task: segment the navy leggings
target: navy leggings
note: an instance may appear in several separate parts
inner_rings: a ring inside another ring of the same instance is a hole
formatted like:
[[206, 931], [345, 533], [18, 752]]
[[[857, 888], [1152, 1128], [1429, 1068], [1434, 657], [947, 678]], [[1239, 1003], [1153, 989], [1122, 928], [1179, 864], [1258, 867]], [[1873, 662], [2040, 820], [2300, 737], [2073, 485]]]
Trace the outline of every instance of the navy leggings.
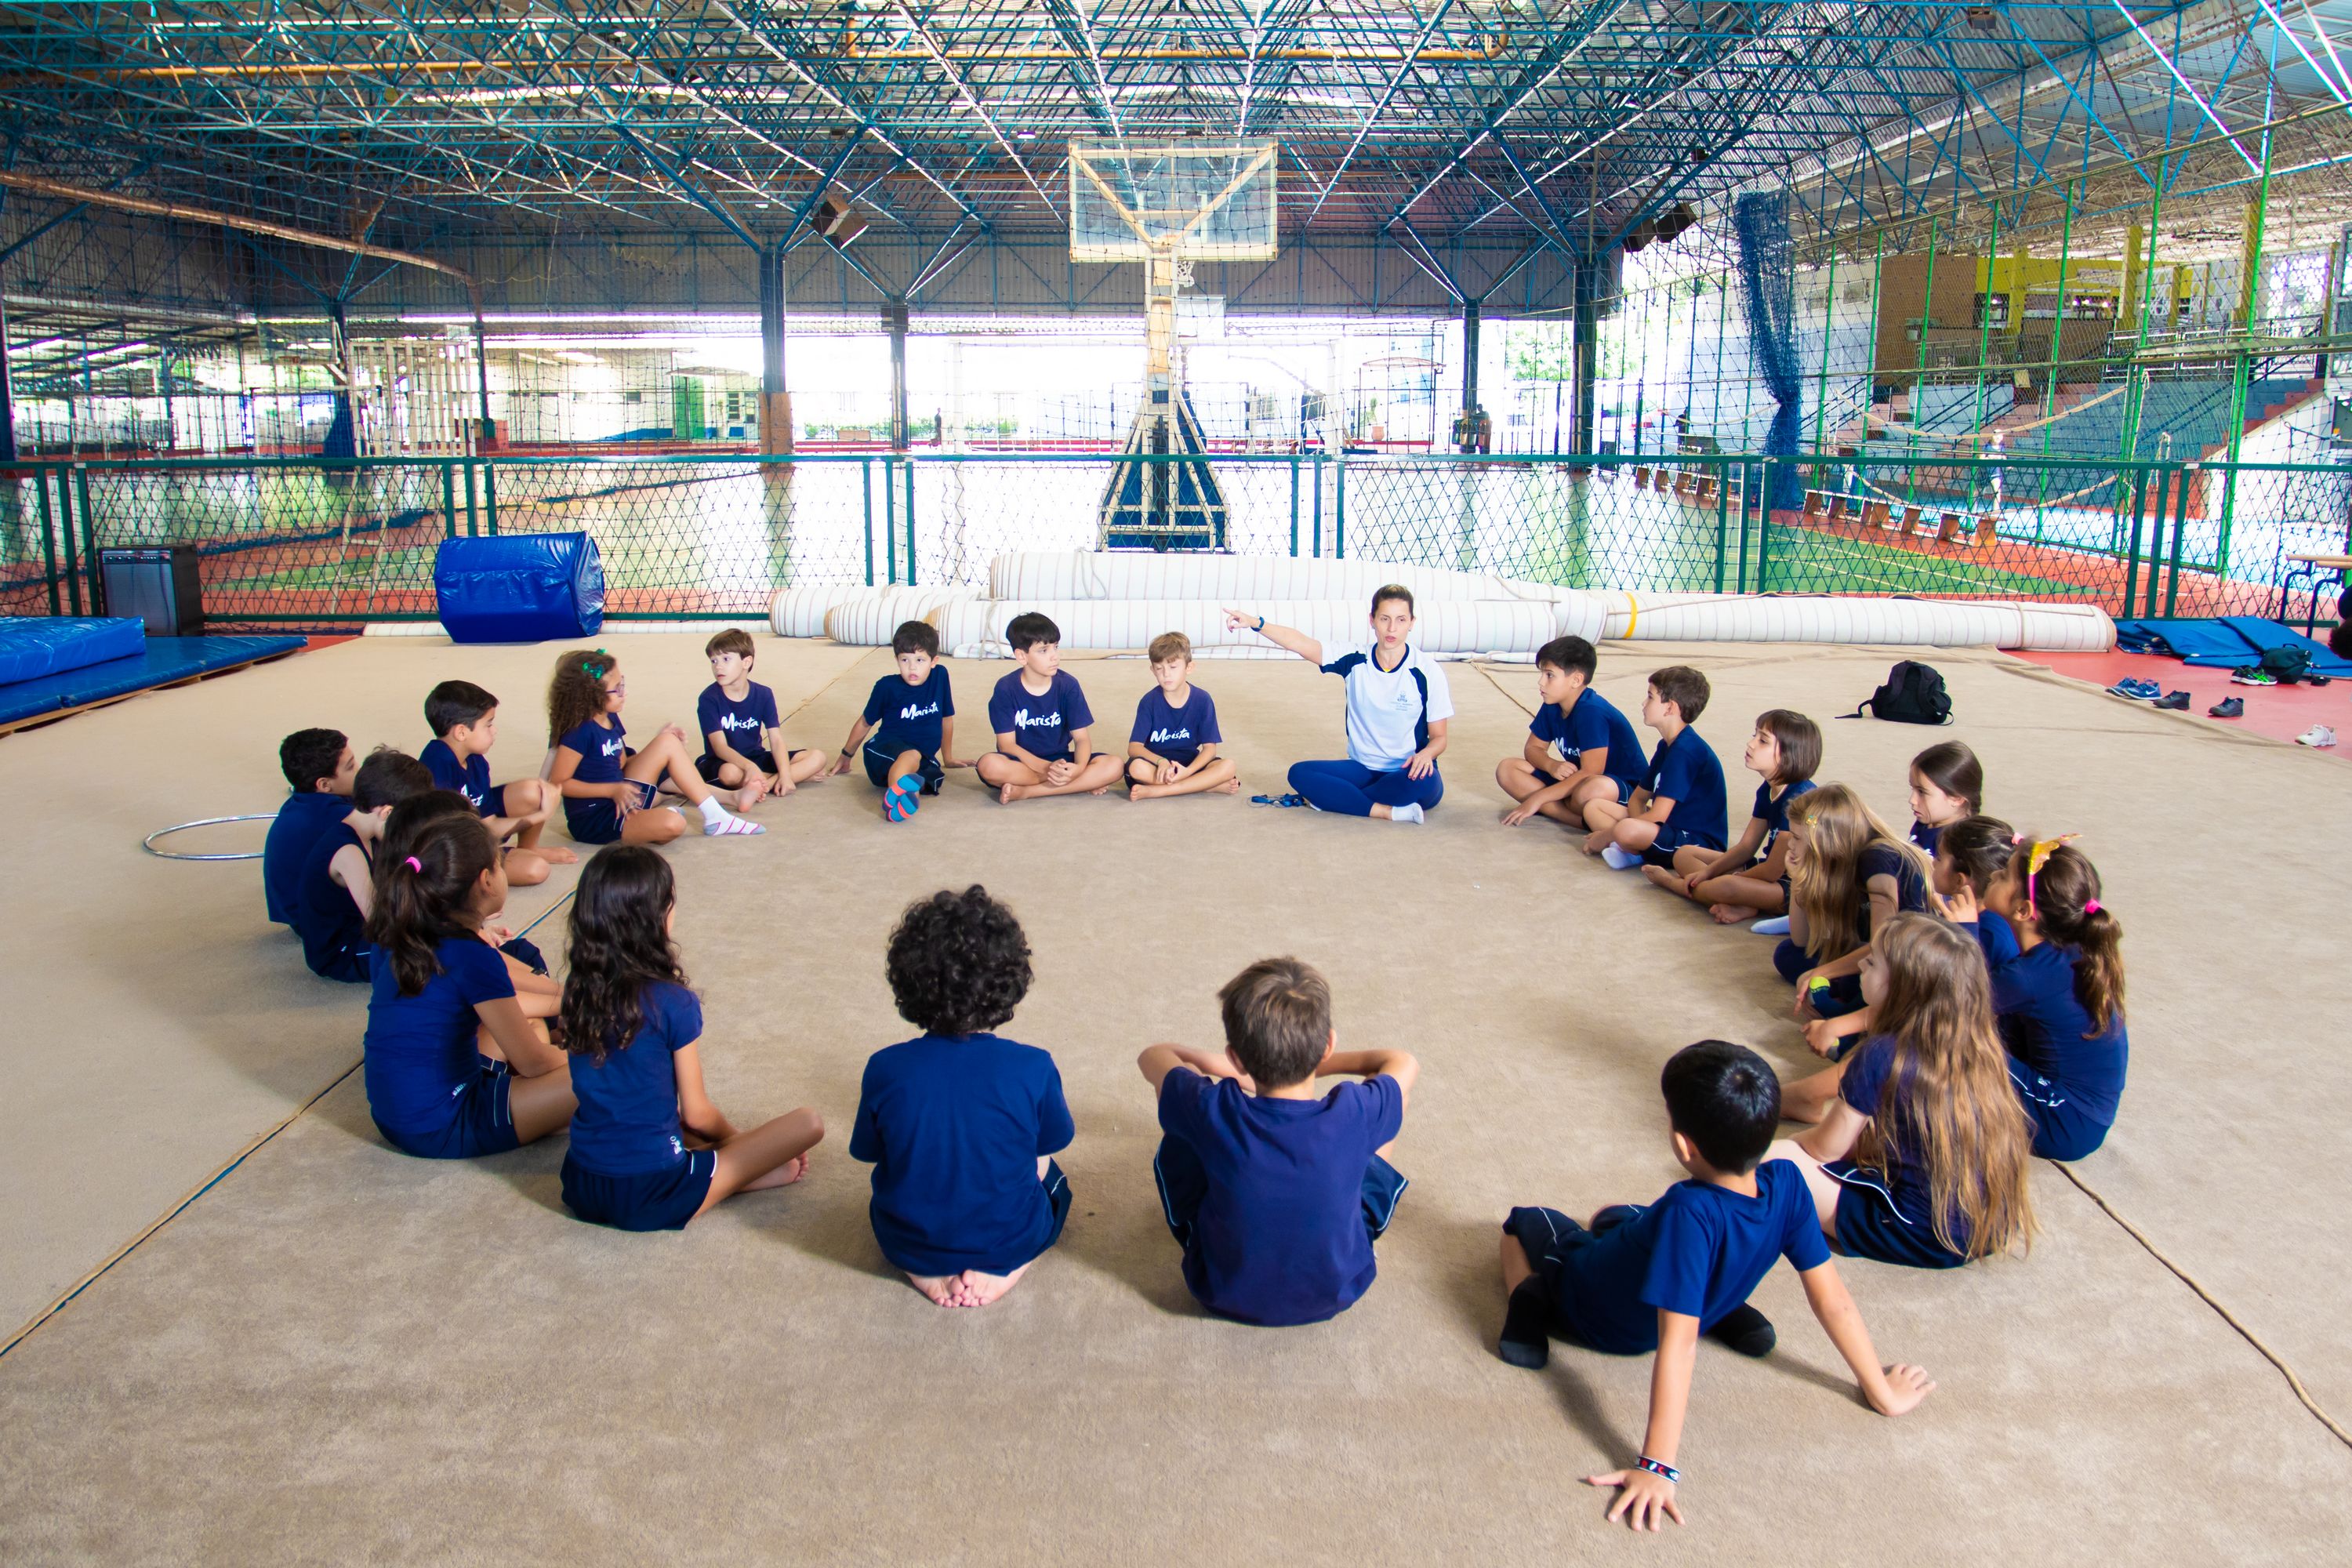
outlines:
[[1373, 805], [1435, 806], [1444, 794], [1442, 779], [1434, 768], [1424, 779], [1413, 780], [1404, 769], [1379, 773], [1349, 760], [1300, 762], [1288, 770], [1289, 787], [1322, 811], [1361, 816], [1370, 816]]
[[[1858, 975], [1832, 978], [1825, 994], [1816, 994], [1814, 1006], [1822, 1017], [1835, 1017], [1858, 1010], [1863, 1005]], [[1816, 964], [1816, 959], [1786, 937], [1778, 943], [1773, 954], [1774, 965], [1783, 980], [1793, 985]]]

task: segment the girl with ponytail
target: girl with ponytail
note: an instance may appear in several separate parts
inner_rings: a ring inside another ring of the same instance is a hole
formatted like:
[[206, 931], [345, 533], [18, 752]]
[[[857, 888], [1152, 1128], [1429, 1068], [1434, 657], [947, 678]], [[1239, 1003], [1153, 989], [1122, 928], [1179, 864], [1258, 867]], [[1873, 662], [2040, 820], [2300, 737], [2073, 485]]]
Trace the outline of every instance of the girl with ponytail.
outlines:
[[555, 1013], [558, 998], [549, 991], [519, 992], [488, 923], [503, 909], [508, 886], [496, 844], [481, 819], [470, 813], [405, 824], [379, 863], [366, 934], [375, 950], [362, 1068], [371, 1113], [386, 1140], [404, 1152], [425, 1158], [462, 1158], [509, 1150], [566, 1124], [574, 1108], [565, 1055], [549, 1043], [544, 1019]]
[[1948, 1268], [2027, 1244], [2034, 1228], [2027, 1182], [2032, 1134], [2011, 1084], [1993, 1018], [1986, 964], [1965, 931], [1924, 914], [1899, 914], [1879, 927], [1863, 961], [1861, 985], [1877, 1030], [1851, 1055], [1823, 1121], [1795, 1141], [1775, 1143], [1764, 1158], [1791, 1158], [1805, 1173], [1824, 1234], [1844, 1252], [1907, 1267]]
[[671, 870], [660, 856], [646, 847], [615, 844], [594, 855], [581, 876], [571, 916], [570, 964], [561, 1006], [564, 1037], [573, 1057], [571, 1077], [579, 1103], [562, 1173], [563, 1201], [582, 1219], [635, 1232], [681, 1228], [730, 1194], [797, 1183], [806, 1171], [808, 1152], [824, 1135], [821, 1117], [807, 1107], [740, 1132], [708, 1098], [698, 1055], [704, 1018], [698, 995], [688, 986], [674, 942], [675, 889]]
[[2116, 1117], [2128, 1068], [2120, 922], [2103, 902], [2096, 868], [2065, 835], [2053, 839], [2018, 836], [2005, 869], [1979, 897], [1964, 887], [1939, 902], [1948, 919], [1975, 929], [1990, 976], [1991, 994], [2013, 1084], [2034, 1129], [2032, 1152], [2045, 1158], [2071, 1162], [2099, 1148]]

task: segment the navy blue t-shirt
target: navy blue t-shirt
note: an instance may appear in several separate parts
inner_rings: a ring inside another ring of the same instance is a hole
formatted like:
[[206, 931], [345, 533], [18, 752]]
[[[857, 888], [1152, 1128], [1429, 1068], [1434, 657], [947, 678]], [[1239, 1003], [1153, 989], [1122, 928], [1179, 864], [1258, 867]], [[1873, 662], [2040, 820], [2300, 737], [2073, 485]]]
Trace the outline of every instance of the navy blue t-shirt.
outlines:
[[1683, 831], [1685, 843], [1697, 842], [1719, 850], [1727, 847], [1727, 806], [1725, 779], [1718, 757], [1693, 727], [1686, 726], [1672, 742], [1660, 742], [1638, 786], [1648, 790], [1653, 797], [1664, 797], [1675, 803], [1664, 826]]
[[578, 1103], [570, 1129], [570, 1157], [589, 1171], [610, 1175], [631, 1175], [667, 1170], [688, 1157], [681, 1139], [678, 1099], [672, 1054], [698, 1040], [704, 1026], [698, 999], [686, 986], [658, 981], [640, 992], [641, 1026], [626, 1044], [609, 1051], [602, 1060], [583, 1053], [571, 1057], [571, 1080]]
[[1207, 1174], [1207, 1190], [1195, 1219], [1181, 1268], [1188, 1288], [1205, 1309], [1244, 1322], [1278, 1327], [1325, 1321], [1351, 1305], [1372, 1284], [1377, 1266], [1361, 1205], [1363, 1179], [1373, 1152], [1399, 1133], [1404, 1100], [1397, 1080], [1388, 1075], [1340, 1084], [1317, 1100], [1250, 1096], [1237, 1082], [1178, 1068], [1162, 1079], [1159, 1108], [1160, 1126], [1194, 1150]]
[[517, 994], [503, 954], [478, 936], [446, 937], [436, 947], [441, 969], [416, 995], [402, 996], [393, 969], [379, 948], [373, 963], [373, 989], [363, 1045], [363, 1077], [372, 1115], [383, 1126], [400, 1131], [432, 1131], [446, 1126], [453, 1114], [454, 1098], [478, 1076], [479, 1019], [474, 1010], [478, 1004]]
[[625, 728], [617, 715], [605, 714], [610, 728], [594, 718], [583, 721], [562, 735], [557, 743], [578, 753], [582, 759], [572, 776], [580, 783], [604, 784], [620, 782], [625, 778], [624, 767], [629, 753], [625, 742]]
[[863, 712], [865, 721], [875, 727], [865, 744], [866, 749], [891, 759], [907, 751], [915, 751], [926, 757], [937, 755], [942, 743], [943, 720], [955, 713], [949, 676], [944, 667], [935, 663], [923, 682], [910, 686], [900, 675], [887, 675], [876, 681]]
[[1908, 834], [1909, 840], [1926, 855], [1932, 858], [1936, 853], [1940, 837], [1941, 828], [1920, 822], [1915, 818]]
[[2060, 1096], [2093, 1121], [2113, 1126], [2127, 1069], [2128, 1038], [2122, 1013], [2115, 1013], [2105, 1029], [2093, 1031], [2091, 1016], [2077, 995], [2075, 969], [2079, 952], [2047, 940], [2030, 952], [2021, 952], [2011, 924], [1999, 914], [1988, 910], [1979, 913], [1977, 933], [1987, 960], [1998, 1026], [2009, 1055], [2048, 1081]]
[[1146, 745], [1154, 754], [1183, 767], [1193, 762], [1203, 745], [1223, 742], [1213, 703], [1206, 690], [1192, 685], [1187, 700], [1181, 709], [1172, 706], [1160, 688], [1155, 686], [1140, 699], [1129, 741]]
[[[365, 947], [364, 921], [349, 890], [329, 874], [334, 856], [346, 847], [365, 847], [346, 821], [338, 823], [318, 837], [306, 857], [299, 880], [294, 929], [302, 941], [306, 962], [314, 973], [330, 975], [340, 961], [348, 965], [348, 956]], [[362, 972], [354, 970], [352, 978], [358, 979]]]
[[1829, 1261], [1830, 1254], [1805, 1178], [1793, 1162], [1775, 1159], [1758, 1166], [1754, 1198], [1694, 1178], [1677, 1184], [1635, 1215], [1566, 1255], [1561, 1264], [1556, 1310], [1587, 1346], [1611, 1353], [1635, 1354], [1654, 1351], [1658, 1344], [1657, 1312], [1662, 1310], [1696, 1318], [1704, 1332], [1743, 1304], [1781, 1256], [1801, 1273]]
[[879, 1050], [866, 1063], [850, 1145], [852, 1158], [875, 1164], [870, 1215], [880, 1248], [894, 1266], [919, 1276], [940, 1276], [971, 1269], [1001, 1275], [1032, 1261], [1053, 1234], [1054, 1217], [1035, 1162], [1069, 1145], [1076, 1133], [1054, 1058], [1045, 1051], [982, 1032], [959, 1039], [928, 1035]]
[[1816, 788], [1814, 781], [1805, 780], [1790, 784], [1775, 795], [1773, 784], [1769, 781], [1759, 784], [1750, 816], [1766, 823], [1766, 832], [1758, 851], [1759, 858], [1769, 855], [1778, 837], [1788, 829], [1788, 808], [1798, 797]]
[[1929, 882], [1913, 858], [1891, 844], [1874, 840], [1864, 847], [1857, 858], [1857, 883], [1865, 893], [1858, 919], [1859, 936], [1866, 942], [1871, 935], [1871, 912], [1866, 895], [1868, 883], [1876, 877], [1890, 877], [1896, 882], [1898, 912], [1927, 912], [1929, 909]]
[[722, 733], [728, 743], [740, 754], [752, 756], [767, 752], [766, 731], [779, 726], [778, 710], [772, 689], [757, 682], [748, 682], [748, 691], [742, 700], [730, 700], [715, 681], [703, 689], [697, 701], [698, 732], [705, 741], [705, 751], [709, 752], [709, 737], [715, 731]]
[[1583, 752], [1606, 749], [1605, 774], [1633, 784], [1643, 778], [1646, 764], [1636, 732], [1622, 712], [1598, 692], [1587, 687], [1563, 717], [1556, 704], [1540, 703], [1528, 728], [1536, 738], [1558, 746], [1565, 767], [1572, 773], [1580, 766]]
[[276, 923], [293, 925], [299, 906], [299, 885], [303, 864], [316, 839], [342, 821], [353, 808], [349, 795], [314, 792], [290, 795], [278, 809], [266, 836], [262, 867], [268, 918]]
[[460, 763], [452, 747], [438, 737], [427, 742], [418, 756], [430, 773], [436, 788], [462, 793], [478, 814], [486, 817], [496, 815], [499, 803], [492, 801], [493, 788], [487, 756], [477, 752]]
[[[1934, 1207], [1928, 1173], [1901, 1145], [1909, 1133], [1909, 1122], [1903, 1107], [1910, 1089], [1908, 1075], [1895, 1080], [1895, 1043], [1890, 1035], [1871, 1036], [1848, 1057], [1839, 1088], [1842, 1100], [1875, 1122], [1885, 1154], [1885, 1189], [1902, 1221], [1931, 1238], [1934, 1233]], [[1969, 1230], [1964, 1214], [1956, 1209], [1949, 1218], [1954, 1250], [1967, 1251]]]
[[1078, 682], [1066, 671], [1055, 670], [1045, 695], [1033, 694], [1023, 686], [1023, 671], [1017, 669], [998, 680], [990, 698], [989, 715], [992, 734], [1012, 734], [1020, 747], [1045, 762], [1066, 759], [1071, 752], [1070, 737], [1076, 731], [1090, 727], [1095, 721]]

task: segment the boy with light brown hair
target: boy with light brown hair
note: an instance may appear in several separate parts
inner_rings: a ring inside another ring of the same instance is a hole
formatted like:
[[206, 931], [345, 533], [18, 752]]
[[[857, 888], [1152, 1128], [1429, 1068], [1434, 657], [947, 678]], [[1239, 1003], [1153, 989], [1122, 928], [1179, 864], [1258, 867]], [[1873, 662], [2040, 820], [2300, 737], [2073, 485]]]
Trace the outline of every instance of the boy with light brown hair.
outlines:
[[1147, 650], [1156, 686], [1139, 700], [1129, 741], [1125, 773], [1131, 801], [1205, 792], [1238, 793], [1240, 786], [1235, 764], [1217, 752], [1222, 738], [1213, 700], [1206, 691], [1191, 684], [1192, 646], [1183, 633], [1170, 632], [1154, 638]]

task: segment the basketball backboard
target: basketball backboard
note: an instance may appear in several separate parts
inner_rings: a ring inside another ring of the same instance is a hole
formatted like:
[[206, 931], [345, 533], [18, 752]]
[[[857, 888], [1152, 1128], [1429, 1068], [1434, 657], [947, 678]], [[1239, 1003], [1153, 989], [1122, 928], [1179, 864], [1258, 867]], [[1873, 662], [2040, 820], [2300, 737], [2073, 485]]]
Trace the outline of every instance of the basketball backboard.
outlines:
[[1168, 258], [1217, 261], [1269, 259], [1276, 256], [1276, 142], [1267, 141], [1244, 143], [1071, 143], [1069, 150], [1072, 223], [1071, 255], [1078, 262], [1129, 262]]

